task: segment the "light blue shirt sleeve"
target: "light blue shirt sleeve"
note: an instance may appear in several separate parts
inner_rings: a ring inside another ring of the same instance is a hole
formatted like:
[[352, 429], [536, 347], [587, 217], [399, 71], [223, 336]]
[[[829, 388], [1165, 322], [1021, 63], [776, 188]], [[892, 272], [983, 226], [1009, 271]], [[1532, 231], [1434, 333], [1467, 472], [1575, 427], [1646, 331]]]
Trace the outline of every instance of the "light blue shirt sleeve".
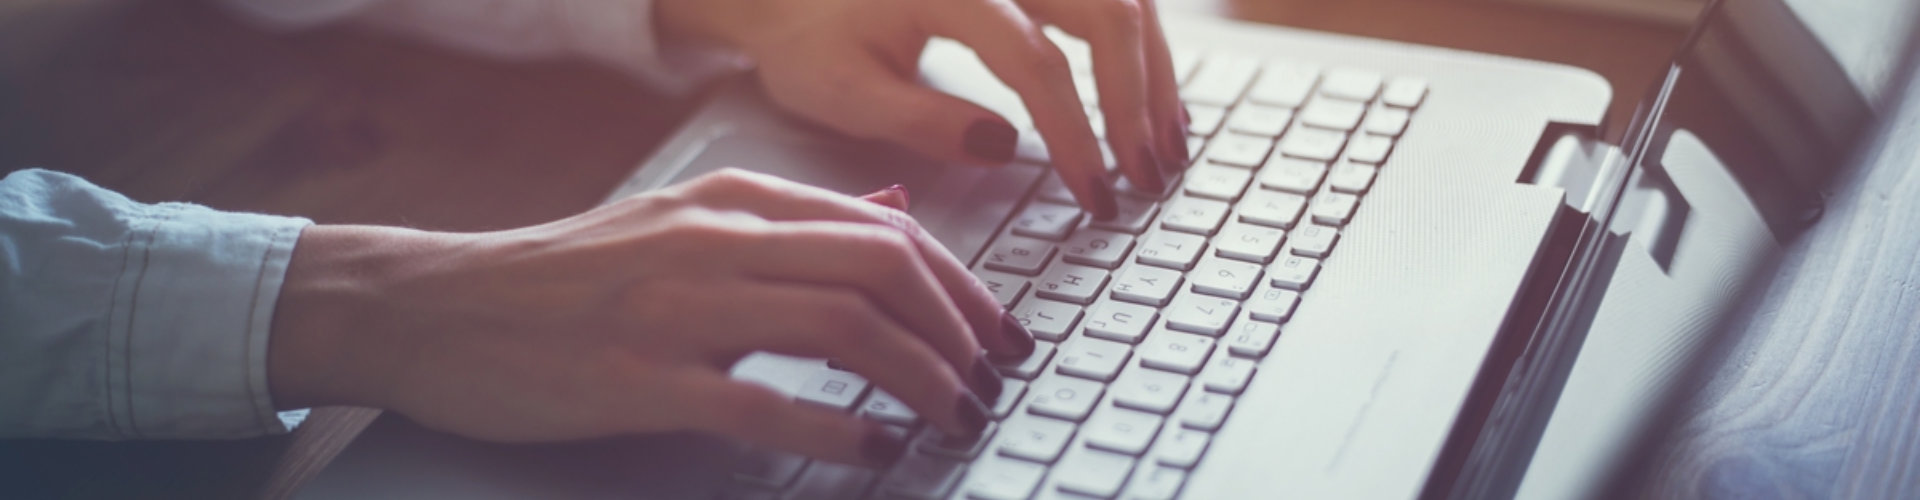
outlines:
[[89, 438], [93, 439], [232, 438], [287, 432], [299, 414], [276, 413], [269, 391], [266, 360], [272, 316], [294, 246], [309, 219], [225, 212], [185, 203], [142, 204], [68, 174], [35, 169], [15, 172], [0, 180], [0, 437]]

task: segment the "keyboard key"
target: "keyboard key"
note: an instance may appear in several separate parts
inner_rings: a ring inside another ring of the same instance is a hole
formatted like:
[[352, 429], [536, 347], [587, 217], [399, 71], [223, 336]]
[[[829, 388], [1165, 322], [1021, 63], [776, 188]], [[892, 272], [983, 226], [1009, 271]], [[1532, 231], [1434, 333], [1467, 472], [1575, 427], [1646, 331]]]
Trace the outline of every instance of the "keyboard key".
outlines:
[[1004, 424], [1000, 437], [998, 453], [1004, 456], [1022, 459], [1044, 464], [1052, 462], [1057, 459], [1076, 432], [1076, 425], [1071, 422], [1034, 415], [1019, 415], [1011, 418]]
[[1236, 133], [1269, 138], [1279, 137], [1293, 118], [1293, 113], [1290, 109], [1252, 104], [1245, 104], [1231, 111], [1226, 123], [1228, 130]]
[[1255, 103], [1286, 108], [1297, 108], [1304, 103], [1319, 77], [1319, 68], [1310, 65], [1298, 63], [1274, 63], [1267, 66], [1259, 79], [1249, 91], [1247, 99]]
[[1135, 366], [1127, 368], [1115, 381], [1111, 386], [1113, 403], [1118, 406], [1163, 415], [1170, 413], [1178, 403], [1189, 386], [1189, 377], [1164, 371]]
[[809, 461], [806, 457], [786, 452], [762, 449], [754, 449], [746, 453], [735, 467], [733, 477], [737, 481], [762, 487], [776, 489], [784, 488], [798, 477]]
[[1353, 162], [1369, 164], [1378, 164], [1384, 162], [1393, 148], [1394, 140], [1389, 137], [1366, 134], [1361, 134], [1352, 141], [1347, 150], [1347, 159]]
[[1292, 130], [1281, 139], [1279, 145], [1280, 153], [1292, 157], [1315, 160], [1325, 163], [1336, 159], [1346, 142], [1347, 133], [1310, 127], [1300, 127]]
[[1267, 189], [1305, 195], [1313, 193], [1319, 185], [1327, 170], [1326, 162], [1276, 156], [1267, 163], [1260, 173], [1259, 179], [1262, 186]]
[[1231, 208], [1226, 202], [1189, 197], [1178, 197], [1168, 203], [1166, 209], [1161, 217], [1161, 227], [1171, 230], [1185, 232], [1204, 236], [1213, 234], [1220, 226]]
[[1206, 391], [1190, 391], [1187, 401], [1182, 404], [1176, 414], [1176, 418], [1183, 427], [1207, 431], [1218, 430], [1233, 407], [1234, 401], [1232, 396]]
[[975, 274], [986, 288], [992, 293], [1003, 308], [1010, 308], [1017, 302], [1028, 289], [1030, 284], [1027, 278], [1000, 272], [981, 269], [983, 270], [975, 270]]
[[[1317, 273], [1320, 262], [1314, 258], [1298, 256], [1290, 256], [1279, 260], [1269, 266], [1268, 273], [1271, 284], [1278, 288], [1297, 291], [1306, 289], [1312, 282]], [[1299, 244], [1297, 236], [1294, 243]]]
[[1089, 304], [1097, 297], [1109, 278], [1109, 272], [1103, 269], [1067, 264], [1060, 264], [1054, 266], [1034, 284], [1037, 297], [1077, 304]]
[[1202, 136], [1190, 135], [1187, 138], [1187, 155], [1186, 162], [1190, 165], [1197, 160], [1204, 150], [1206, 138]]
[[1332, 190], [1343, 193], [1356, 194], [1364, 193], [1371, 187], [1379, 168], [1372, 165], [1346, 162], [1339, 162], [1328, 172], [1327, 183]]
[[1225, 133], [1213, 138], [1204, 156], [1208, 161], [1221, 164], [1241, 167], [1250, 169], [1261, 165], [1273, 148], [1273, 140], [1269, 137], [1254, 136], [1236, 133]]
[[881, 487], [885, 492], [900, 497], [931, 500], [945, 498], [959, 481], [966, 468], [967, 463], [927, 453], [909, 453], [907, 457], [903, 458], [883, 481]]
[[1184, 102], [1226, 107], [1233, 105], [1252, 82], [1259, 69], [1259, 60], [1245, 57], [1223, 54], [1214, 54], [1202, 63], [1193, 78], [1182, 87], [1180, 94]]
[[1088, 229], [1074, 233], [1061, 247], [1063, 260], [1070, 263], [1109, 269], [1118, 268], [1132, 248], [1134, 243], [1133, 236], [1115, 232], [1093, 229]]
[[1176, 82], [1183, 83], [1189, 80], [1199, 65], [1201, 58], [1201, 51], [1189, 49], [1172, 49], [1171, 54], [1172, 64], [1176, 78]]
[[1082, 315], [1082, 306], [1038, 298], [1022, 301], [1018, 306], [1009, 312], [1038, 339], [1057, 342], [1065, 338]]
[[1158, 432], [1163, 421], [1162, 416], [1111, 406], [1103, 406], [1097, 410], [1082, 428], [1087, 446], [1099, 449], [1136, 456], [1144, 454]]
[[993, 270], [1029, 276], [1037, 275], [1056, 251], [1052, 243], [1034, 239], [1003, 234], [988, 251], [985, 266]]
[[[1227, 355], [1217, 356], [1203, 369], [1199, 378], [1205, 390], [1220, 393], [1238, 395], [1245, 389], [1254, 373], [1256, 364], [1254, 361]], [[1252, 322], [1246, 324], [1273, 326], [1272, 324]], [[1235, 336], [1241, 328], [1236, 328]]]
[[1410, 108], [1419, 107], [1427, 93], [1428, 84], [1425, 80], [1410, 78], [1397, 78], [1387, 84], [1385, 91], [1382, 96], [1382, 100], [1386, 105], [1402, 108]]
[[1136, 253], [1139, 262], [1156, 266], [1184, 270], [1193, 266], [1205, 249], [1207, 238], [1198, 235], [1168, 231], [1158, 231], [1147, 236]]
[[1132, 472], [1135, 462], [1132, 457], [1093, 449], [1082, 448], [1068, 456], [1055, 468], [1054, 475], [1056, 483], [1061, 490], [1100, 498], [1109, 498], [1116, 495], [1123, 483]]
[[1313, 99], [1300, 112], [1300, 121], [1305, 125], [1333, 130], [1350, 131], [1358, 126], [1367, 107], [1364, 103], [1331, 99]]
[[802, 387], [796, 397], [800, 401], [815, 404], [841, 411], [850, 411], [865, 393], [869, 386], [867, 380], [858, 375], [844, 371], [823, 369], [816, 372]]
[[853, 498], [865, 491], [870, 484], [877, 478], [877, 472], [867, 467], [820, 461], [812, 463], [793, 486], [789, 489], [787, 498]]
[[1148, 200], [1142, 200], [1135, 198], [1122, 196], [1116, 198], [1116, 216], [1109, 220], [1094, 220], [1088, 225], [1092, 228], [1131, 234], [1138, 234], [1147, 229], [1158, 213], [1159, 208], [1158, 204]]
[[1195, 136], [1206, 137], [1211, 136], [1220, 129], [1226, 115], [1226, 109], [1219, 106], [1189, 102], [1185, 106], [1188, 112], [1189, 123], [1188, 132]]
[[1321, 85], [1320, 94], [1338, 99], [1360, 102], [1366, 102], [1372, 100], [1379, 91], [1383, 78], [1380, 74], [1367, 71], [1343, 68], [1330, 70]]
[[1195, 466], [1207, 448], [1212, 435], [1208, 432], [1177, 426], [1168, 426], [1164, 431], [1154, 447], [1152, 455], [1155, 462], [1161, 465], [1183, 469], [1190, 469]]
[[1136, 265], [1121, 269], [1115, 279], [1112, 289], [1113, 299], [1158, 307], [1166, 304], [1184, 281], [1183, 273], [1175, 270], [1147, 265]]
[[1257, 264], [1209, 256], [1204, 258], [1188, 275], [1193, 291], [1198, 293], [1237, 300], [1246, 298], [1259, 282], [1262, 266]]
[[981, 434], [970, 439], [948, 435], [935, 427], [929, 426], [921, 431], [915, 442], [915, 448], [922, 452], [962, 460], [970, 460], [978, 456], [992, 440], [998, 424], [989, 422], [987, 427]]
[[1226, 201], [1230, 201], [1238, 199], [1251, 181], [1253, 174], [1250, 170], [1209, 163], [1192, 167], [1185, 175], [1184, 191], [1189, 195]]
[[1362, 129], [1367, 133], [1390, 137], [1397, 137], [1403, 133], [1409, 121], [1410, 116], [1409, 112], [1403, 109], [1386, 107], [1377, 107], [1367, 113]]
[[1251, 358], [1257, 358], [1264, 357], [1272, 348], [1278, 334], [1278, 324], [1260, 321], [1242, 321], [1234, 326], [1224, 338], [1229, 352], [1234, 355]]
[[1019, 131], [1015, 150], [1015, 158], [1019, 160], [1037, 164], [1046, 165], [1051, 163], [1049, 154], [1043, 140], [1036, 130], [1028, 128]]
[[1011, 225], [1014, 233], [1023, 236], [1059, 241], [1065, 238], [1077, 226], [1083, 217], [1083, 213], [1078, 207], [1048, 203], [1029, 203], [1013, 221]]
[[1171, 194], [1179, 190], [1181, 177], [1185, 172], [1171, 172], [1164, 175], [1165, 184], [1160, 191], [1150, 191], [1136, 184], [1128, 178], [1121, 175], [1115, 183], [1114, 189], [1120, 197], [1148, 201], [1157, 201], [1165, 199]]
[[1212, 352], [1215, 342], [1214, 338], [1166, 330], [1155, 330], [1141, 345], [1139, 353], [1142, 366], [1188, 375], [1196, 374]]
[[[1299, 293], [1292, 289], [1269, 287], [1263, 287], [1259, 292], [1245, 302], [1244, 306], [1252, 320], [1277, 323], [1288, 319], [1297, 305], [1299, 298]], [[1300, 257], [1289, 257], [1295, 259]]]
[[1150, 466], [1141, 472], [1137, 476], [1130, 484], [1126, 498], [1130, 500], [1172, 500], [1178, 497], [1187, 474], [1185, 470], [1163, 466]]
[[1314, 197], [1309, 208], [1314, 221], [1319, 224], [1331, 226], [1344, 225], [1350, 220], [1357, 206], [1359, 199], [1354, 194], [1334, 192], [1324, 192]]
[[968, 498], [980, 500], [1024, 500], [1030, 497], [1040, 483], [1046, 472], [1046, 467], [1021, 460], [999, 459], [987, 459], [972, 468], [967, 480], [965, 490]]
[[1003, 376], [1026, 380], [1031, 380], [1038, 376], [1056, 352], [1056, 346], [1053, 342], [1036, 342], [1036, 350], [1026, 358], [1015, 363], [1003, 364], [998, 366], [1000, 372]]
[[1003, 380], [1003, 389], [1000, 396], [993, 404], [993, 415], [996, 420], [1002, 420], [1008, 417], [1025, 395], [1028, 385], [1027, 381], [1019, 380]]
[[903, 426], [911, 426], [918, 422], [917, 413], [900, 400], [883, 390], [875, 389], [869, 394], [866, 400], [860, 407], [860, 413], [863, 417], [886, 423]]
[[1110, 381], [1115, 377], [1131, 355], [1132, 348], [1126, 344], [1091, 338], [1077, 338], [1062, 345], [1056, 365], [1056, 371], [1064, 375], [1070, 375], [1100, 381]]
[[1032, 414], [1074, 421], [1084, 420], [1105, 391], [1101, 383], [1074, 377], [1058, 376], [1041, 377], [1029, 386], [1029, 400], [1027, 411]]
[[1220, 335], [1231, 321], [1238, 308], [1238, 301], [1181, 291], [1163, 312], [1167, 318], [1166, 323], [1168, 327], [1177, 330], [1214, 336]]
[[1298, 194], [1260, 189], [1249, 193], [1238, 205], [1239, 220], [1243, 222], [1284, 229], [1293, 227], [1306, 205], [1306, 198]]
[[[1216, 256], [1263, 264], [1271, 260], [1277, 252], [1285, 236], [1285, 231], [1271, 227], [1261, 226], [1239, 222], [1229, 222], [1212, 241]], [[1281, 193], [1273, 193], [1280, 196], [1298, 196]], [[1248, 218], [1243, 208], [1241, 219]]]
[[1103, 300], [1092, 306], [1086, 319], [1084, 331], [1086, 336], [1130, 344], [1138, 343], [1159, 315], [1155, 308], [1114, 300]]
[[1068, 205], [1078, 205], [1072, 193], [1056, 173], [1047, 173], [1041, 185], [1036, 192], [1036, 196], [1043, 201]]

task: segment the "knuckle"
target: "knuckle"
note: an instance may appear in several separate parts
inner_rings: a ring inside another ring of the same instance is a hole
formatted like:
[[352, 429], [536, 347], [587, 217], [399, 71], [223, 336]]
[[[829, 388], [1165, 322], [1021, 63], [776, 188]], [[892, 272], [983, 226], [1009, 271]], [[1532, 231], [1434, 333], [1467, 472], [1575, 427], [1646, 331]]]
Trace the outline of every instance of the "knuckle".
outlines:
[[1141, 25], [1144, 14], [1141, 5], [1135, 0], [1095, 0], [1090, 4], [1093, 12], [1103, 23], [1109, 29], [1117, 29], [1127, 32], [1136, 31]]
[[1025, 54], [1024, 64], [1035, 78], [1048, 79], [1067, 76], [1071, 73], [1068, 59], [1058, 47], [1041, 37]]

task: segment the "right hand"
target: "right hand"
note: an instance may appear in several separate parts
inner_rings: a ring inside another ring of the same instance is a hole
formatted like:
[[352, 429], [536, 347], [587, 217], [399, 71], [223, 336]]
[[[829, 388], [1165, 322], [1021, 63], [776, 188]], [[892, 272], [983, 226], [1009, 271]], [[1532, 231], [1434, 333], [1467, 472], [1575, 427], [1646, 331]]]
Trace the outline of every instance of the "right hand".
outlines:
[[756, 350], [835, 360], [902, 400], [933, 425], [955, 436], [981, 433], [1001, 383], [981, 349], [996, 359], [1022, 359], [1035, 349], [1034, 341], [963, 266], [904, 212], [904, 193], [878, 192], [867, 201], [762, 175], [730, 170], [629, 198], [554, 223], [493, 233], [455, 234], [368, 227], [316, 226], [307, 229], [296, 248], [275, 313], [268, 377], [278, 407], [348, 404], [393, 409], [426, 426], [481, 440], [540, 441], [692, 429], [732, 436], [757, 444], [846, 463], [884, 465], [898, 458], [906, 443], [879, 425], [844, 413], [796, 403], [777, 391], [728, 378], [729, 366]]

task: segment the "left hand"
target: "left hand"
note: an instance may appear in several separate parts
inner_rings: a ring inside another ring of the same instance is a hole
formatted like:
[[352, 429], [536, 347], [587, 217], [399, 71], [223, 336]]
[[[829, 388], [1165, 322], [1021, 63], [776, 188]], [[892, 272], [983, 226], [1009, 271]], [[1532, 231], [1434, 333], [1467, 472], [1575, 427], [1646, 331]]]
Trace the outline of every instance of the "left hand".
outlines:
[[976, 104], [915, 84], [920, 55], [931, 36], [951, 38], [971, 47], [997, 76], [1019, 94], [1047, 146], [1054, 167], [1082, 205], [1097, 218], [1111, 217], [1116, 210], [1099, 149], [1062, 51], [1043, 34], [1041, 26], [1049, 23], [1089, 42], [1108, 143], [1123, 175], [1149, 191], [1165, 186], [1165, 173], [1186, 166], [1185, 125], [1171, 60], [1152, 0], [664, 0], [655, 5], [662, 36], [718, 44], [738, 50], [755, 60], [762, 84], [776, 102], [796, 113], [853, 136], [891, 140], [933, 157], [979, 164], [1001, 165], [1012, 158], [1018, 132], [1003, 118]]

